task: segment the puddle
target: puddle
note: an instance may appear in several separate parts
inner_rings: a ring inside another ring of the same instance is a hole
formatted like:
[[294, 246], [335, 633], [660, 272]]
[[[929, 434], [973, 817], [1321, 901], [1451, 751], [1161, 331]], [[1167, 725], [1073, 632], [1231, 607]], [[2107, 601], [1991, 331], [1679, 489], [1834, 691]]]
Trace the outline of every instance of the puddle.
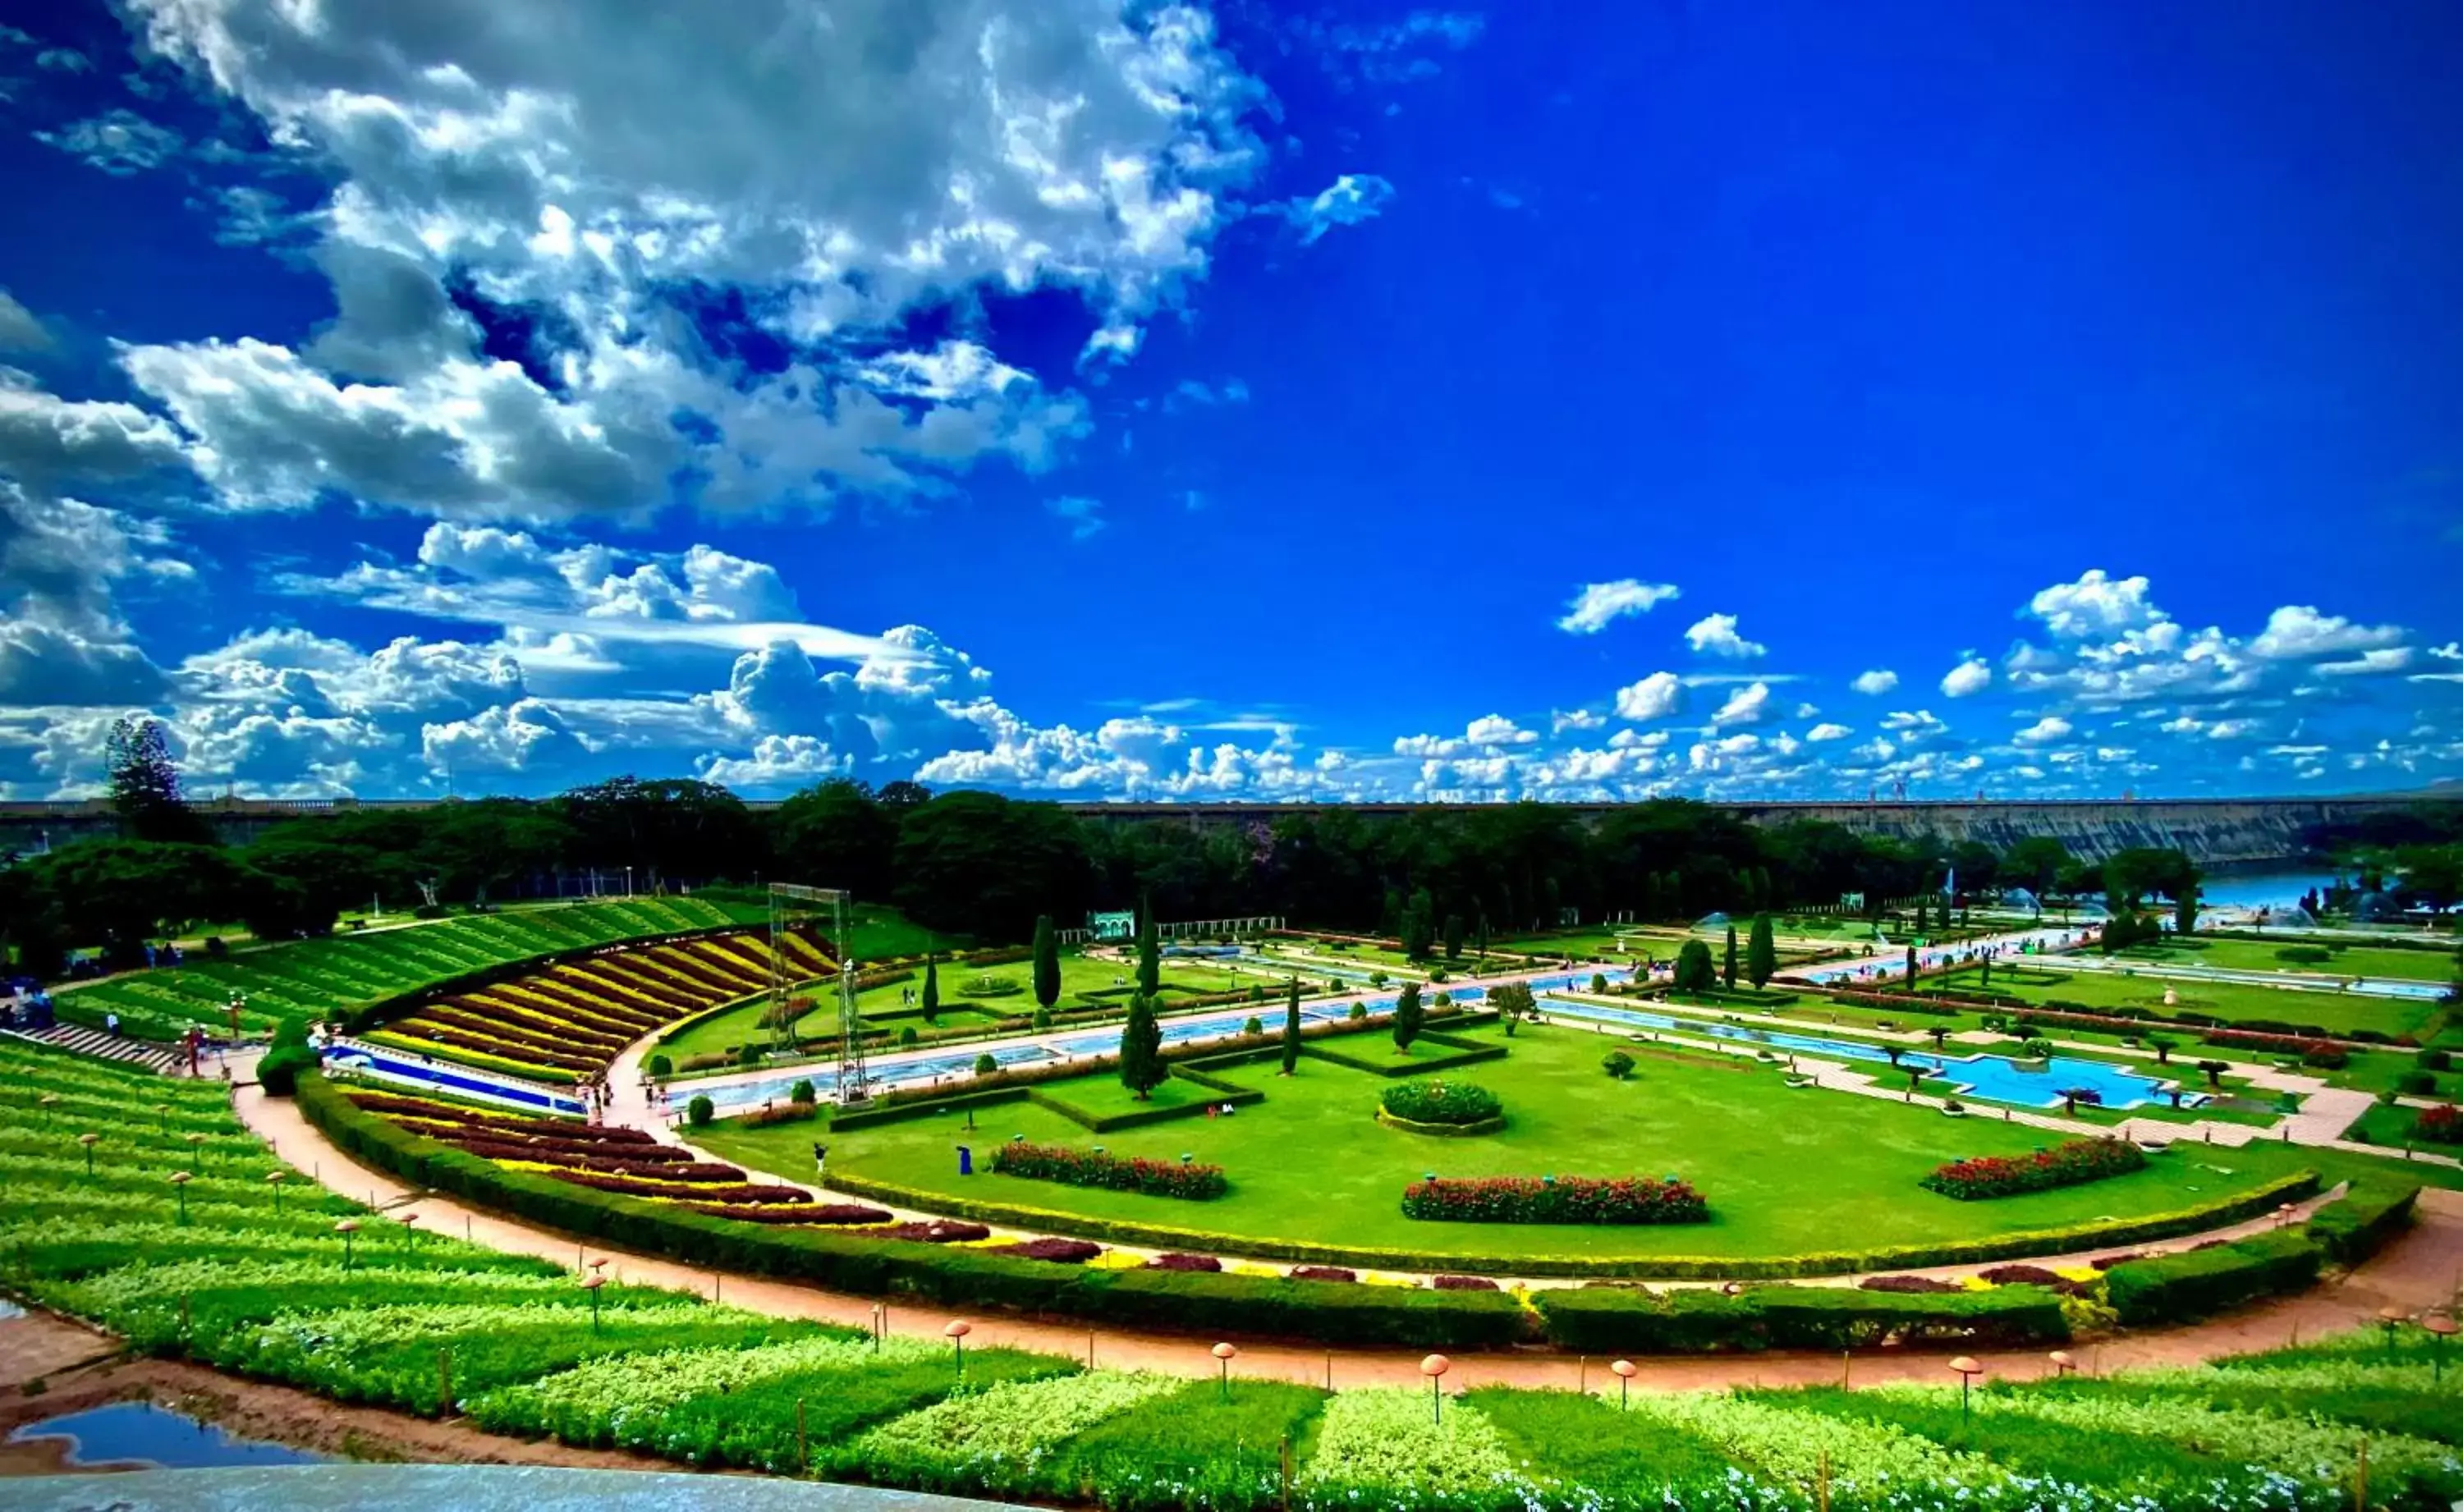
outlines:
[[237, 1438], [220, 1427], [147, 1402], [124, 1402], [26, 1424], [8, 1436], [8, 1444], [60, 1449], [63, 1468], [135, 1467], [179, 1469], [329, 1463], [327, 1457], [273, 1443]]

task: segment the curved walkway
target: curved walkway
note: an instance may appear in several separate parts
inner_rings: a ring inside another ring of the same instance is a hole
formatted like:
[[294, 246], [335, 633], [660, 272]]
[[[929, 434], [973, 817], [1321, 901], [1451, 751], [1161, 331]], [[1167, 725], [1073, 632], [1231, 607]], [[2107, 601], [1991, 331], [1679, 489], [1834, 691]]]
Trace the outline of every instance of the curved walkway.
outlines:
[[[773, 1315], [864, 1326], [876, 1315], [874, 1301], [770, 1279], [712, 1271], [572, 1240], [562, 1235], [406, 1188], [391, 1177], [359, 1165], [327, 1142], [288, 1099], [272, 1098], [251, 1084], [234, 1091], [238, 1116], [291, 1163], [342, 1195], [366, 1199], [394, 1216], [416, 1215], [418, 1232], [461, 1232], [473, 1242], [561, 1263], [604, 1257], [617, 1279], [693, 1290]], [[2121, 1336], [2085, 1348], [2090, 1371], [2151, 1365], [2183, 1365], [2369, 1323], [2384, 1306], [2412, 1311], [2452, 1303], [2463, 1256], [2463, 1194], [2424, 1191], [2420, 1224], [2346, 1280], [2208, 1323], [2158, 1333]], [[1939, 1355], [1882, 1350], [1848, 1360], [1825, 1353], [1638, 1360], [1637, 1385], [1659, 1389], [1835, 1383], [1844, 1368], [1855, 1380], [1940, 1377], [1945, 1370]], [[1204, 1376], [1215, 1371], [1207, 1338], [1062, 1325], [995, 1315], [975, 1319], [974, 1341], [1092, 1359], [1097, 1365]], [[1245, 1376], [1359, 1386], [1421, 1384], [1418, 1351], [1342, 1350], [1263, 1343], [1243, 1346], [1234, 1369]], [[1451, 1378], [1460, 1387], [1495, 1384], [1541, 1387], [1601, 1386], [1606, 1377], [1592, 1362], [1549, 1350], [1515, 1350], [1459, 1355]], [[948, 1311], [891, 1303], [886, 1323], [892, 1331], [937, 1337]], [[1991, 1375], [2035, 1376], [2051, 1369], [2038, 1351], [2006, 1351], [1978, 1355]]]

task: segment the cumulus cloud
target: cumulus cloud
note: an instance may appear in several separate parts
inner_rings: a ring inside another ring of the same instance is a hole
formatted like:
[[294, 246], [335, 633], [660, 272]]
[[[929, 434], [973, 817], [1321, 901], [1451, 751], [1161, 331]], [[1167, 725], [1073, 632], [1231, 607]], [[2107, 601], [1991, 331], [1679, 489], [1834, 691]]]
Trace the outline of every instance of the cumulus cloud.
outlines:
[[1854, 691], [1869, 696], [1878, 696], [1889, 692], [1898, 685], [1899, 678], [1895, 672], [1887, 669], [1866, 670], [1854, 679], [1850, 684]]
[[185, 459], [180, 438], [162, 419], [129, 404], [114, 401], [72, 401], [37, 388], [26, 375], [0, 367], [0, 471], [34, 486], [100, 481], [123, 481], [163, 468], [179, 466]]
[[1713, 716], [1711, 722], [1714, 726], [1754, 724], [1762, 721], [1771, 711], [1771, 690], [1766, 683], [1757, 681], [1733, 692]]
[[2069, 639], [2106, 638], [2167, 618], [2148, 599], [2149, 581], [2144, 575], [2113, 580], [2103, 570], [2095, 568], [2072, 583], [2054, 585], [2033, 595], [2028, 612], [2042, 621], [2054, 636]]
[[2409, 647], [2392, 646], [2365, 650], [2357, 657], [2345, 660], [2320, 662], [2313, 669], [2318, 675], [2332, 677], [2372, 676], [2404, 671], [2411, 665], [2412, 652]]
[[1850, 727], [1833, 723], [1824, 723], [1816, 725], [1807, 732], [1804, 738], [1808, 743], [1822, 744], [1848, 738], [1853, 732]]
[[1991, 685], [1994, 677], [1991, 663], [1979, 658], [1971, 658], [1953, 668], [1941, 681], [1940, 690], [1947, 697], [1956, 699], [1979, 693]]
[[2273, 611], [2262, 632], [2249, 643], [2252, 654], [2271, 660], [2316, 658], [2393, 646], [2406, 637], [2402, 629], [2392, 626], [2364, 626], [2339, 616], [2322, 615], [2312, 606], [2283, 606]]
[[1683, 686], [1674, 674], [1663, 671], [1649, 675], [1618, 690], [1614, 702], [1615, 714], [1621, 719], [1637, 723], [1665, 718], [1677, 712], [1682, 703]]
[[4, 289], [0, 289], [0, 351], [32, 352], [46, 350], [53, 345], [52, 336], [41, 321]]
[[1568, 604], [1567, 613], [1557, 621], [1558, 628], [1570, 634], [1594, 635], [1618, 618], [1646, 613], [1659, 603], [1682, 595], [1675, 585], [1645, 583], [1631, 577], [1609, 582], [1586, 584]]
[[2036, 745], [2052, 743], [2068, 738], [2075, 730], [2068, 721], [2058, 716], [2046, 715], [2012, 737], [2019, 745]]
[[1696, 653], [1737, 659], [1758, 658], [1766, 654], [1767, 646], [1741, 637], [1737, 632], [1737, 617], [1732, 615], [1712, 614], [1691, 625], [1685, 633], [1685, 638]]

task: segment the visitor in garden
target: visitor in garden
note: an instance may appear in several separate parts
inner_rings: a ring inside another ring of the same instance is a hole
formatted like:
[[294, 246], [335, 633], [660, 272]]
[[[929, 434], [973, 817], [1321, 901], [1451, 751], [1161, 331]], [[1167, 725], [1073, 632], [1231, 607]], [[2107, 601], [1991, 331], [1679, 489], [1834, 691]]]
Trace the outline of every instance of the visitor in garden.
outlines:
[[824, 1181], [827, 1152], [826, 1144], [815, 1142], [812, 1147], [815, 1161], [817, 1184]]
[[120, 1017], [115, 1010], [106, 1013], [106, 1030], [109, 1036], [116, 1038], [120, 1037], [121, 1032]]

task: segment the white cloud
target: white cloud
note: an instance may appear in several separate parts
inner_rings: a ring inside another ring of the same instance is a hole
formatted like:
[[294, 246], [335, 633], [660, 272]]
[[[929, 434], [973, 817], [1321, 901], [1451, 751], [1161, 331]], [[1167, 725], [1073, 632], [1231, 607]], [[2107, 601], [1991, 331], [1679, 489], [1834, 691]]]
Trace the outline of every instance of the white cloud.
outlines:
[[1741, 659], [1757, 658], [1766, 654], [1767, 647], [1759, 643], [1744, 639], [1737, 633], [1737, 617], [1732, 615], [1712, 614], [1696, 622], [1685, 632], [1685, 637], [1696, 653]]
[[151, 553], [169, 544], [162, 532], [120, 514], [75, 500], [32, 495], [15, 484], [0, 478], [0, 708], [123, 706], [153, 702], [165, 686], [163, 674], [138, 646], [117, 601], [115, 588], [125, 581], [170, 581], [194, 576], [185, 560]]
[[1577, 709], [1568, 711], [1551, 711], [1551, 734], [1561, 734], [1568, 730], [1585, 731], [1600, 728], [1606, 723], [1606, 717], [1599, 712], [1586, 709]]
[[1878, 696], [1889, 692], [1898, 685], [1899, 678], [1895, 672], [1885, 669], [1865, 670], [1849, 683], [1855, 692], [1870, 696]]
[[2267, 659], [2305, 659], [2392, 646], [2403, 639], [2406, 632], [2395, 626], [2365, 627], [2340, 616], [2322, 615], [2312, 606], [2283, 606], [2273, 611], [2263, 631], [2249, 643], [2250, 653]]
[[1683, 694], [1682, 685], [1673, 674], [1664, 671], [1649, 675], [1618, 690], [1614, 702], [1615, 713], [1621, 719], [1630, 722], [1642, 722], [1667, 717], [1680, 709]]
[[125, 480], [185, 463], [178, 434], [160, 418], [132, 405], [115, 401], [72, 401], [39, 389], [25, 375], [0, 367], [0, 471], [35, 486], [67, 482]]
[[1618, 617], [1645, 614], [1661, 602], [1682, 595], [1675, 585], [1645, 583], [1628, 577], [1611, 582], [1586, 584], [1569, 603], [1567, 613], [1556, 622], [1558, 630], [1580, 635], [1596, 634]]
[[1952, 669], [1941, 681], [1940, 690], [1947, 697], [1954, 699], [1968, 697], [1982, 691], [1992, 683], [1993, 672], [1990, 663], [1980, 658], [1971, 658]]
[[1501, 715], [1492, 714], [1472, 721], [1466, 730], [1465, 740], [1474, 746], [1520, 745], [1536, 743], [1539, 737], [1534, 732], [1518, 727], [1515, 722]]
[[1099, 501], [1081, 496], [1064, 496], [1046, 501], [1046, 508], [1049, 512], [1071, 525], [1071, 535], [1074, 540], [1085, 540], [1104, 529], [1106, 524], [1101, 513], [1101, 506]]
[[1303, 244], [1314, 243], [1334, 227], [1361, 224], [1379, 216], [1397, 195], [1393, 184], [1375, 174], [1343, 174], [1314, 197], [1289, 201], [1281, 212], [1300, 229]]
[[1806, 733], [1804, 738], [1808, 743], [1822, 744], [1848, 738], [1853, 732], [1850, 727], [1833, 723], [1824, 723], [1816, 725]]
[[2042, 745], [2065, 739], [2074, 733], [2074, 727], [2068, 721], [2058, 716], [2046, 715], [2015, 735], [2013, 740], [2019, 745]]
[[2167, 617], [2147, 599], [2149, 581], [2144, 575], [2116, 580], [2099, 569], [2089, 571], [2074, 583], [2055, 585], [2035, 594], [2028, 609], [2057, 637], [2065, 639], [2108, 638], [2123, 632], [2142, 628]]
[[35, 137], [113, 177], [128, 177], [154, 168], [178, 154], [185, 144], [180, 135], [122, 108], [116, 108], [101, 116], [70, 123], [56, 131], [37, 131]]
[[0, 351], [31, 352], [46, 350], [53, 345], [52, 336], [39, 320], [4, 289], [0, 289]]
[[1931, 738], [1946, 733], [1949, 727], [1947, 722], [1928, 710], [1895, 711], [1884, 717], [1880, 723], [1885, 729], [1900, 735], [1903, 740], [1910, 742]]
[[2352, 659], [2318, 663], [2313, 669], [2319, 675], [2331, 677], [2371, 676], [2403, 671], [2411, 664], [2412, 653], [2409, 647], [2394, 646], [2367, 650]]
[[1770, 713], [1771, 693], [1767, 683], [1755, 682], [1733, 692], [1712, 717], [1711, 724], [1715, 726], [1755, 724], [1759, 722]]

